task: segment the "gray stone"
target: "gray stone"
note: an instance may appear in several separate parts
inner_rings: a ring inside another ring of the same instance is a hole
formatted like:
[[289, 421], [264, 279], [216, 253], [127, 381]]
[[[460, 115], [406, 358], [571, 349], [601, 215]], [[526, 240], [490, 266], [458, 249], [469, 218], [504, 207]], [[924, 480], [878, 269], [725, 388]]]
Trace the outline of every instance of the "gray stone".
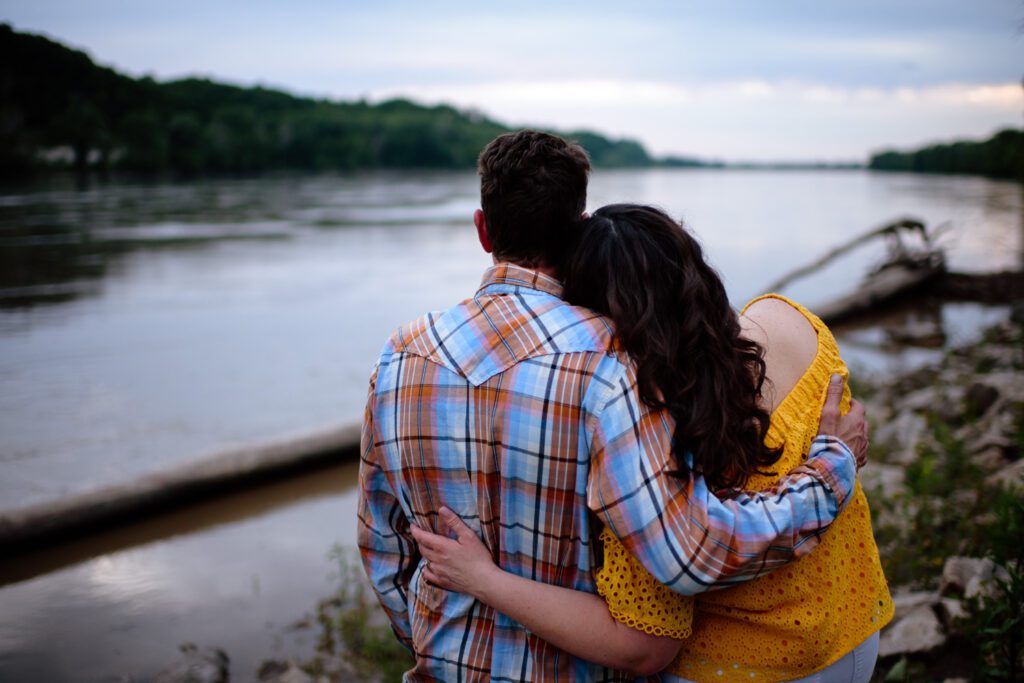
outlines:
[[993, 447], [1001, 449], [1005, 452], [1012, 446], [1010, 435], [1014, 428], [1014, 416], [1008, 411], [995, 413], [982, 424], [978, 424], [975, 429], [976, 436], [970, 439], [973, 451], [977, 452]]
[[869, 461], [859, 474], [863, 488], [870, 492], [876, 492], [885, 498], [890, 498], [896, 495], [902, 490], [905, 476], [903, 466], [891, 465]]
[[943, 569], [940, 584], [940, 593], [945, 595], [951, 592], [960, 592], [966, 597], [972, 597], [980, 594], [982, 584], [993, 576], [994, 562], [990, 559], [955, 556], [946, 559]]
[[979, 382], [974, 382], [967, 389], [964, 396], [964, 405], [965, 411], [968, 415], [981, 416], [985, 414], [988, 410], [1000, 398], [1000, 393], [998, 389], [985, 383]]
[[904, 592], [893, 593], [892, 598], [895, 610], [894, 621], [898, 620], [921, 607], [931, 607], [938, 604], [940, 600], [939, 594], [930, 591]]
[[947, 629], [948, 630], [953, 626], [955, 621], [967, 616], [967, 612], [963, 606], [963, 603], [959, 600], [951, 598], [942, 598], [939, 604], [940, 611]]
[[992, 472], [998, 470], [1005, 464], [1004, 449], [997, 446], [988, 446], [971, 455], [971, 461], [983, 470], [987, 472]]
[[265, 683], [314, 683], [314, 678], [309, 674], [304, 671], [293, 661], [284, 662], [276, 660], [264, 661], [259, 668], [257, 675], [259, 680]]
[[182, 654], [178, 661], [171, 666], [157, 674], [153, 683], [227, 683], [229, 676], [229, 658], [223, 650], [205, 648], [201, 650], [195, 645], [191, 643], [184, 643], [179, 648]]
[[879, 646], [879, 657], [885, 657], [898, 654], [928, 652], [944, 644], [946, 639], [939, 621], [930, 604], [918, 607], [885, 629], [881, 634]]
[[988, 478], [987, 483], [994, 485], [1001, 485], [1010, 488], [1024, 488], [1024, 459], [1020, 459], [1003, 468]]
[[998, 594], [1000, 590], [998, 586], [993, 579], [997, 578], [1005, 582], [1009, 580], [1009, 575], [1005, 567], [992, 564], [992, 573], [988, 576], [975, 576], [970, 579], [964, 590], [964, 594], [965, 598], [981, 597], [983, 602], [984, 600]]
[[1024, 372], [1012, 370], [998, 370], [982, 376], [981, 381], [986, 385], [990, 387], [998, 393], [1001, 398], [1013, 401], [1017, 401], [1024, 400]]
[[906, 464], [916, 459], [916, 446], [927, 426], [926, 418], [909, 410], [905, 410], [896, 414], [894, 418], [882, 423], [875, 431], [873, 438], [878, 444], [891, 444], [892, 450], [890, 460], [897, 463]]

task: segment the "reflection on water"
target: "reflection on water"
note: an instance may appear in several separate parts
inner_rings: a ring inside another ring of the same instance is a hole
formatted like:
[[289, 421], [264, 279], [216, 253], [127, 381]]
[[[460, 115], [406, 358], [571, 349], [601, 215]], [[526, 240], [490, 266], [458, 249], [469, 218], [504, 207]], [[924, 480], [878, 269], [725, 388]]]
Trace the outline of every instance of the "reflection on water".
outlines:
[[981, 331], [1007, 317], [1010, 306], [989, 306], [967, 303], [946, 304], [924, 301], [894, 308], [879, 318], [863, 319], [842, 324], [833, 328], [844, 359], [853, 372], [879, 375], [900, 373], [939, 360], [946, 349], [971, 343], [979, 337]]
[[135, 250], [167, 247], [180, 248], [227, 240], [250, 239], [287, 239], [306, 228], [445, 222], [463, 218], [472, 205], [453, 200], [450, 174], [440, 183], [432, 183], [415, 176], [382, 176], [364, 177], [286, 177], [269, 179], [194, 181], [174, 183], [97, 183], [81, 188], [70, 178], [50, 180], [49, 184], [25, 193], [0, 195], [0, 306], [19, 306], [66, 301], [79, 294], [99, 291], [89, 281], [104, 277], [114, 263]]
[[348, 463], [210, 502], [0, 564], [0, 680], [92, 681], [125, 677], [148, 679], [176, 660], [177, 646], [185, 641], [223, 649], [230, 655], [233, 680], [252, 680], [261, 660], [284, 656], [306, 657], [313, 652], [315, 633], [290, 627], [336, 589], [333, 566], [327, 555], [333, 544], [354, 545], [356, 463]]

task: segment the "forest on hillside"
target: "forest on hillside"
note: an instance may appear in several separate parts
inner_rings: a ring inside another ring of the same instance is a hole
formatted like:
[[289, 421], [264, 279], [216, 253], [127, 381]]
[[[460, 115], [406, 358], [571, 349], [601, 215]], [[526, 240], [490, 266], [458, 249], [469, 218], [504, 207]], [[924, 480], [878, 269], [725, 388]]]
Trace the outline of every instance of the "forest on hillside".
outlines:
[[998, 132], [986, 141], [959, 141], [951, 143], [934, 145], [907, 152], [888, 150], [871, 156], [868, 168], [876, 170], [932, 173], [981, 175], [991, 177], [1024, 180], [1024, 131], [1017, 129], [1007, 129]]
[[[239, 87], [196, 78], [166, 82], [130, 77], [94, 63], [88, 55], [41, 36], [22, 33], [0, 24], [0, 52], [6, 57], [0, 64], [0, 169], [10, 174], [38, 168], [119, 169], [145, 172], [230, 173], [283, 169], [322, 171], [382, 168], [471, 168], [484, 144], [510, 128], [476, 113], [460, 111], [448, 105], [424, 106], [400, 98], [371, 105], [365, 101], [342, 102], [300, 97], [261, 87]], [[636, 141], [611, 139], [590, 131], [561, 132], [583, 144], [597, 166], [644, 166], [654, 163], [644, 148]]]

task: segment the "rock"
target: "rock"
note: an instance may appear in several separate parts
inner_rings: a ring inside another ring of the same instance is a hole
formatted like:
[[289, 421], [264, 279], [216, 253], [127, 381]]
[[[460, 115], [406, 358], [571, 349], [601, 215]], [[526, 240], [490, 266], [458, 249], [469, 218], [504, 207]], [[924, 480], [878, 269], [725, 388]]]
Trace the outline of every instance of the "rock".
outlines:
[[969, 386], [964, 395], [964, 408], [967, 415], [979, 417], [985, 414], [988, 410], [1000, 397], [1000, 392], [995, 388], [987, 384], [980, 382], [975, 382]]
[[879, 657], [886, 657], [890, 655], [930, 651], [944, 644], [946, 639], [937, 616], [929, 604], [918, 607], [885, 629], [881, 634], [879, 646]]
[[956, 620], [966, 617], [967, 613], [961, 601], [953, 598], [942, 598], [939, 604], [940, 611], [947, 631], [951, 631]]
[[301, 630], [308, 629], [313, 627], [313, 621], [311, 617], [307, 615], [291, 623], [287, 628], [290, 630]]
[[184, 643], [179, 648], [182, 654], [181, 658], [173, 665], [157, 674], [153, 683], [227, 683], [229, 676], [229, 657], [222, 649], [205, 649], [201, 650], [191, 643]]
[[1004, 581], [1010, 578], [1005, 568], [997, 565], [989, 558], [949, 557], [945, 563], [940, 584], [940, 591], [944, 596], [951, 591], [960, 591], [965, 598], [979, 597], [984, 598], [991, 597], [999, 590], [992, 580], [994, 576]]
[[990, 448], [998, 448], [1005, 452], [1011, 448], [1012, 444], [1009, 434], [1014, 430], [1014, 416], [1008, 411], [995, 414], [981, 424], [977, 425], [974, 437], [969, 439], [972, 444], [972, 450], [976, 452]]
[[1010, 318], [1011, 322], [1024, 325], [1024, 302], [1018, 301], [1012, 304]]
[[945, 418], [952, 417], [961, 402], [964, 391], [963, 387], [954, 386], [943, 386], [929, 385], [905, 395], [900, 401], [901, 408], [916, 413], [933, 413]]
[[955, 556], [947, 558], [944, 565], [940, 582], [940, 594], [946, 595], [953, 591], [959, 592], [966, 597], [971, 597], [977, 593], [967, 594], [968, 587], [972, 587], [976, 591], [981, 581], [985, 581], [992, 577], [994, 562], [990, 559]]
[[939, 603], [940, 597], [937, 593], [929, 591], [920, 591], [916, 592], [900, 592], [893, 594], [892, 598], [895, 610], [894, 621], [897, 621], [917, 609], [926, 606], [930, 608]]
[[993, 579], [998, 579], [1004, 582], [1008, 582], [1010, 577], [1006, 568], [995, 564], [993, 568], [992, 576], [987, 578], [979, 577], [975, 577], [971, 579], [965, 589], [964, 594], [966, 598], [979, 597], [983, 599], [993, 597], [1001, 592], [999, 587]]
[[919, 440], [926, 430], [927, 422], [924, 417], [909, 410], [905, 410], [900, 412], [892, 419], [880, 425], [873, 436], [876, 442], [882, 444], [890, 444], [892, 448], [891, 461], [901, 464], [907, 464], [916, 460], [916, 447]]
[[980, 492], [973, 489], [963, 489], [961, 490], [953, 491], [949, 496], [947, 500], [951, 502], [956, 507], [962, 509], [969, 509], [977, 503]]
[[971, 455], [971, 461], [980, 468], [987, 472], [993, 472], [1000, 469], [1005, 464], [1004, 449], [998, 446], [990, 445]]
[[905, 477], [904, 472], [904, 467], [870, 461], [860, 472], [861, 483], [864, 489], [870, 492], [876, 492], [884, 498], [890, 498], [898, 494], [902, 489]]
[[939, 320], [910, 320], [897, 325], [883, 327], [890, 343], [898, 345], [907, 345], [926, 348], [941, 348], [946, 341], [947, 337]]
[[1008, 465], [989, 477], [986, 482], [992, 485], [1001, 485], [1010, 488], [1024, 488], [1024, 458]]
[[303, 670], [293, 661], [268, 660], [263, 662], [260, 666], [257, 673], [258, 679], [266, 683], [314, 683], [314, 678]]
[[998, 394], [997, 399], [1001, 397], [1013, 401], [1024, 400], [1024, 373], [1012, 370], [997, 370], [984, 375], [979, 383], [990, 388]]

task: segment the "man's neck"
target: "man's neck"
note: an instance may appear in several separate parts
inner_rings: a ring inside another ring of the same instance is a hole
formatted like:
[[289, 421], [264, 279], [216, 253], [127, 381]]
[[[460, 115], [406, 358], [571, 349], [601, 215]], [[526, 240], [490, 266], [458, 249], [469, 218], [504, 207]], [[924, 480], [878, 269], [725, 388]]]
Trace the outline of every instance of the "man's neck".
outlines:
[[493, 258], [493, 262], [495, 265], [504, 264], [513, 265], [517, 267], [526, 269], [538, 272], [557, 281], [561, 281], [560, 273], [553, 267], [542, 265], [529, 265], [518, 263], [511, 261], [506, 261]]

